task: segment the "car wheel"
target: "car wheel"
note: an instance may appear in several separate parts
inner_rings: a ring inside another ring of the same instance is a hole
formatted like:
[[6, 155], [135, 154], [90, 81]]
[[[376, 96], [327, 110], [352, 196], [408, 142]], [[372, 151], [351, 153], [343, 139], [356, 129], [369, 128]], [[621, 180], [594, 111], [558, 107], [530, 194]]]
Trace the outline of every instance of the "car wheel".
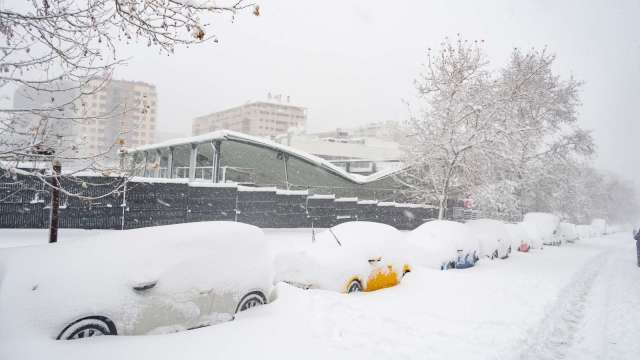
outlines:
[[254, 291], [247, 294], [242, 298], [237, 307], [236, 313], [247, 310], [254, 307], [266, 304], [266, 298], [262, 292], [258, 291]]
[[363, 292], [363, 287], [360, 281], [358, 280], [352, 280], [349, 284], [347, 288], [347, 293]]
[[106, 317], [100, 316], [90, 316], [75, 321], [65, 327], [58, 336], [56, 340], [69, 340], [106, 335], [117, 335], [117, 331], [114, 323]]
[[492, 259], [498, 258], [499, 256], [498, 250], [497, 251], [496, 249], [492, 255]]

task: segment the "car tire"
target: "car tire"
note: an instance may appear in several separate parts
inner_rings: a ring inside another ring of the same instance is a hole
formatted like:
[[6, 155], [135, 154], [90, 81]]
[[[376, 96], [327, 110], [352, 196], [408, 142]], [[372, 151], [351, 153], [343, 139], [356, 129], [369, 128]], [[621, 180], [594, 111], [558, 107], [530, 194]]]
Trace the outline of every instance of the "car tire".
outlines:
[[102, 316], [91, 316], [89, 317], [81, 318], [67, 325], [56, 338], [58, 340], [70, 340], [91, 337], [106, 335], [117, 335], [117, 330], [115, 324], [109, 318]]
[[347, 293], [363, 292], [363, 287], [361, 282], [359, 280], [355, 279], [348, 284], [347, 289]]
[[237, 306], [235, 313], [240, 313], [238, 312], [244, 311], [257, 306], [263, 305], [267, 303], [266, 296], [260, 291], [252, 291], [244, 296], [240, 301]]

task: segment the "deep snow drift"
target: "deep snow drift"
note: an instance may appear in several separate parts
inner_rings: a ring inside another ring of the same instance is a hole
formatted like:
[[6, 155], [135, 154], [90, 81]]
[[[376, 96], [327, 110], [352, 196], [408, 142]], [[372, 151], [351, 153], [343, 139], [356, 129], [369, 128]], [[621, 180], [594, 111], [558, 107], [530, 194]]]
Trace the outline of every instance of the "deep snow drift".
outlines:
[[[308, 359], [447, 359], [460, 358], [483, 359], [636, 359], [640, 352], [640, 269], [636, 267], [634, 242], [629, 234], [621, 234], [579, 241], [572, 245], [548, 248], [530, 253], [514, 253], [505, 261], [482, 260], [472, 269], [442, 271], [416, 267], [398, 286], [370, 293], [346, 294], [320, 290], [303, 290], [283, 284], [277, 286], [278, 297], [273, 303], [239, 314], [235, 321], [180, 333], [148, 336], [104, 337], [63, 342], [40, 337], [20, 339], [0, 339], [0, 359], [247, 359], [251, 358]], [[298, 241], [309, 241], [309, 230], [267, 230], [267, 236], [276, 249], [287, 248]]]

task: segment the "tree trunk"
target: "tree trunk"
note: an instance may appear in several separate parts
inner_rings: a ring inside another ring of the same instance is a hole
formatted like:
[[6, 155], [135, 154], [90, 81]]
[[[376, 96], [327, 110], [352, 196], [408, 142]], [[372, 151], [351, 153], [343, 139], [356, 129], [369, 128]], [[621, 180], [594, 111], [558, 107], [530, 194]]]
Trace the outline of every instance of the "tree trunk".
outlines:
[[444, 220], [444, 218], [446, 214], [446, 210], [447, 198], [448, 198], [445, 193], [441, 194], [439, 204], [439, 209], [438, 220]]
[[52, 182], [51, 198], [50, 221], [49, 243], [56, 243], [57, 239], [59, 223], [59, 207], [60, 193], [59, 189], [60, 187], [59, 176], [61, 172], [61, 165], [59, 161], [54, 161], [53, 167]]

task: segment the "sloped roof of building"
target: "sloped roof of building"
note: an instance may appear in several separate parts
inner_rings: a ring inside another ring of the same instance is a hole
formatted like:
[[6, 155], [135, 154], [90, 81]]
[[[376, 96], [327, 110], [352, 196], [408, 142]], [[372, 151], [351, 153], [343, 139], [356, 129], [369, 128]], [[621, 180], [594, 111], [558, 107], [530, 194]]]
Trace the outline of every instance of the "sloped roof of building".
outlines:
[[364, 184], [379, 180], [386, 177], [404, 170], [404, 167], [392, 167], [372, 174], [367, 176], [349, 173], [341, 168], [334, 165], [328, 161], [316, 156], [285, 145], [280, 144], [267, 139], [253, 136], [230, 130], [217, 130], [217, 131], [195, 136], [182, 138], [178, 138], [154, 144], [145, 145], [137, 148], [124, 150], [124, 152], [129, 153], [154, 150], [188, 144], [196, 144], [209, 142], [215, 140], [226, 140], [240, 142], [268, 148], [291, 155], [325, 169], [350, 181], [359, 184]]

